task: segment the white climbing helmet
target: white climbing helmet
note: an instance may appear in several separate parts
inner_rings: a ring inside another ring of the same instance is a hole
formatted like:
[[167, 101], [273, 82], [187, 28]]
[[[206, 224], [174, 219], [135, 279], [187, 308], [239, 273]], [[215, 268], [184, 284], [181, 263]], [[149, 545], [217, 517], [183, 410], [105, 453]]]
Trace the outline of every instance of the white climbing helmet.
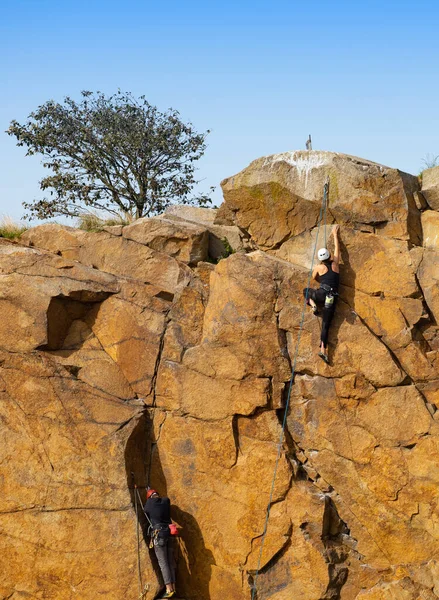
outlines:
[[320, 261], [324, 261], [329, 259], [330, 257], [330, 252], [325, 248], [321, 248], [318, 252], [318, 258]]

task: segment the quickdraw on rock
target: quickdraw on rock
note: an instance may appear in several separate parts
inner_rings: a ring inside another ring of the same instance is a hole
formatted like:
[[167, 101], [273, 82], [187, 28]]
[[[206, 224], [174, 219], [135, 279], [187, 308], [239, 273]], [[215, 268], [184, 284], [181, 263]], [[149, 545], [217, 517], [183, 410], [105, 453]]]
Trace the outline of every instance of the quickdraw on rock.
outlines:
[[138, 600], [145, 600], [147, 594], [150, 589], [150, 584], [146, 583], [138, 598]]

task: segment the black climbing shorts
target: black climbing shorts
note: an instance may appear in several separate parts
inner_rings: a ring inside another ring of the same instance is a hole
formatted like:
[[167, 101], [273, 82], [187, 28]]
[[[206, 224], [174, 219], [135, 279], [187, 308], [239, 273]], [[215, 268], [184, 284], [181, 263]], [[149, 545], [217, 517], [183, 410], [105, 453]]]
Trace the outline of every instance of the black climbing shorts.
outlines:
[[305, 298], [312, 299], [315, 303], [320, 305], [324, 305], [327, 292], [321, 288], [317, 289], [313, 288], [304, 288], [303, 293], [303, 294]]

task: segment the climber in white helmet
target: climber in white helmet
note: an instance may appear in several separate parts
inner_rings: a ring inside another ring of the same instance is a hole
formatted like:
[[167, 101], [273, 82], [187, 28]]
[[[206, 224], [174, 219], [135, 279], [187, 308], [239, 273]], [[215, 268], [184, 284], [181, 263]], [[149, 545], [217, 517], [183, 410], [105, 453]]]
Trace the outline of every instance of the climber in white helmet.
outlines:
[[321, 306], [322, 310], [322, 321], [321, 340], [319, 356], [329, 365], [328, 348], [328, 336], [330, 324], [334, 315], [338, 293], [339, 281], [339, 267], [340, 251], [338, 235], [339, 225], [335, 225], [332, 230], [331, 234], [334, 239], [334, 252], [331, 258], [331, 254], [327, 248], [321, 248], [318, 252], [318, 258], [321, 262], [313, 269], [312, 278], [321, 286], [317, 289], [313, 288], [305, 288], [303, 291], [304, 295], [307, 300], [307, 304], [311, 306], [313, 313], [317, 315]]

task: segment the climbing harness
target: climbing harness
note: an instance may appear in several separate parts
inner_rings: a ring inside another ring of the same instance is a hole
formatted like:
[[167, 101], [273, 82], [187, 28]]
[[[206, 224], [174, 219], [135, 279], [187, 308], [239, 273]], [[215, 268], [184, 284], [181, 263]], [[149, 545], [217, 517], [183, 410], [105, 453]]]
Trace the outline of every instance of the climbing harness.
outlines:
[[284, 413], [281, 431], [277, 447], [277, 455], [275, 463], [268, 504], [267, 506], [265, 522], [262, 537], [257, 566], [251, 586], [252, 592], [251, 600], [255, 600], [257, 591], [257, 581], [259, 574], [264, 546], [267, 534], [277, 472], [280, 460], [285, 432], [287, 417], [296, 368], [298, 354], [308, 301], [309, 292], [318, 240], [320, 228], [323, 220], [324, 224], [325, 248], [326, 246], [326, 221], [327, 207], [329, 188], [329, 177], [324, 184], [322, 203], [318, 220], [316, 237], [308, 279], [307, 290], [305, 295], [298, 336], [295, 350], [291, 376], [289, 383], [288, 392], [284, 410]]
[[333, 308], [335, 297], [339, 295], [337, 291], [332, 288], [331, 286], [324, 284], [320, 284], [321, 289], [322, 289], [326, 292], [327, 292], [325, 299], [324, 306], [327, 310]]

